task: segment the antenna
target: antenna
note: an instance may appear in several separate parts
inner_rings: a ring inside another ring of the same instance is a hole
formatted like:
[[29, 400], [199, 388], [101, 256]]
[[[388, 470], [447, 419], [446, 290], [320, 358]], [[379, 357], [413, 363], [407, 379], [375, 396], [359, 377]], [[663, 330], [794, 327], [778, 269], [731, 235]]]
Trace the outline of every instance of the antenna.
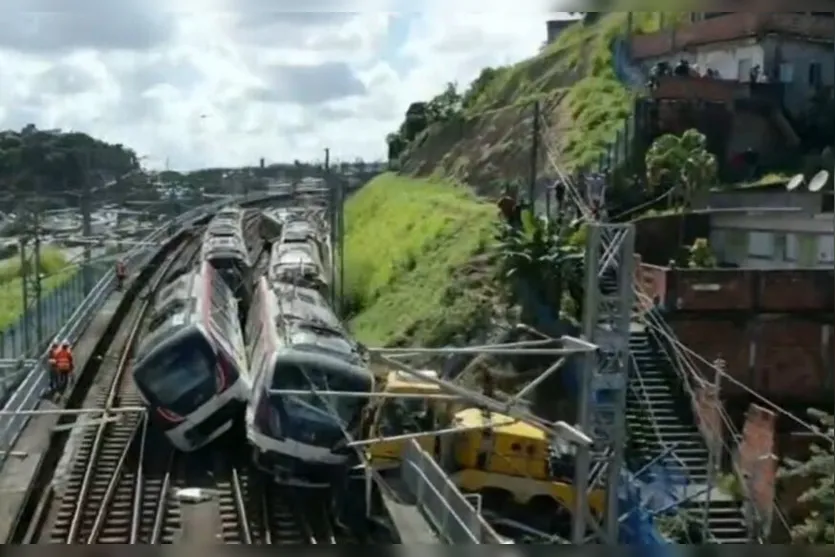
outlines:
[[820, 170], [811, 180], [807, 189], [811, 192], [817, 192], [821, 190], [826, 184], [829, 178], [829, 172], [826, 170]]
[[803, 183], [804, 179], [803, 174], [797, 174], [790, 179], [786, 186], [786, 190], [793, 191], [799, 187]]

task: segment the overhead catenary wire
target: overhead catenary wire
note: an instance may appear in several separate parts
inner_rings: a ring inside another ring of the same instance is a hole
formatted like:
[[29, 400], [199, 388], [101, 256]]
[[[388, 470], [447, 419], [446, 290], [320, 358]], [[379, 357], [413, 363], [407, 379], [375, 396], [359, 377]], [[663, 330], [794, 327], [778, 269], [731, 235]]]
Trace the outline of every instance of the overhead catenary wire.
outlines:
[[[763, 396], [731, 375], [726, 371], [718, 368], [708, 360], [680, 342], [678, 338], [665, 331], [658, 318], [650, 312], [640, 312], [637, 316], [639, 322], [673, 342], [674, 345], [684, 352], [693, 356], [705, 364], [716, 373], [737, 387], [749, 394], [762, 404], [780, 415], [788, 418], [800, 426], [819, 437], [830, 442], [835, 442], [835, 436], [829, 436], [819, 428], [801, 419], [796, 415]], [[546, 143], [544, 151], [548, 160], [568, 192], [570, 192], [584, 219], [591, 222], [594, 215], [590, 208], [584, 203], [582, 194], [577, 190], [576, 186], [568, 175], [562, 171], [551, 146]], [[638, 285], [633, 285], [633, 294], [638, 298], [651, 301], [647, 295], [639, 289]], [[547, 129], [547, 119], [543, 124], [543, 129]]]

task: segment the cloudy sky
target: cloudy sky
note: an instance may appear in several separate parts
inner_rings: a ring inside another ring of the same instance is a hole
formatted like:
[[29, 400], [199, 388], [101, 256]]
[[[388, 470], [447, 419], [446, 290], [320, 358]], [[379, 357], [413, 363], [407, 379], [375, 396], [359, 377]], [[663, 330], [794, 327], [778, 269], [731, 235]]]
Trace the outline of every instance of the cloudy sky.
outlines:
[[544, 39], [547, 2], [538, 0], [511, 3], [494, 0], [423, 0], [417, 13], [404, 0], [321, 0], [303, 3], [315, 12], [298, 12], [288, 0], [91, 0], [0, 0], [0, 129], [19, 128], [30, 122], [45, 128], [75, 129], [133, 147], [152, 166], [182, 169], [255, 163], [261, 155], [269, 161], [317, 158], [327, 145], [338, 159], [382, 159], [385, 153], [384, 136], [398, 124], [410, 101], [429, 97], [448, 81], [469, 82], [483, 66], [509, 63], [532, 55]]

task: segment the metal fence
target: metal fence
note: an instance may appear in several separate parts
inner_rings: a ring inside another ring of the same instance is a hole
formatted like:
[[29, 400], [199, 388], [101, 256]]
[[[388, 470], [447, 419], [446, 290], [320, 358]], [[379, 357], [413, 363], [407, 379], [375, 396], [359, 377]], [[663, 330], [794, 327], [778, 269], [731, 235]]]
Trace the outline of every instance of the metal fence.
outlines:
[[[86, 297], [83, 287], [83, 273], [79, 269], [62, 284], [44, 295], [39, 302], [40, 308], [33, 304], [14, 322], [0, 332], [0, 359], [15, 359], [38, 353], [46, 341], [54, 336]], [[92, 265], [93, 281], [96, 282], [103, 277], [107, 269], [102, 265]], [[39, 311], [41, 316], [40, 332], [36, 318]]]
[[410, 440], [406, 446], [401, 472], [401, 476], [407, 487], [415, 497], [419, 508], [446, 544], [503, 544], [507, 542], [500, 537], [455, 485], [436, 461], [433, 456], [424, 451], [415, 440]]

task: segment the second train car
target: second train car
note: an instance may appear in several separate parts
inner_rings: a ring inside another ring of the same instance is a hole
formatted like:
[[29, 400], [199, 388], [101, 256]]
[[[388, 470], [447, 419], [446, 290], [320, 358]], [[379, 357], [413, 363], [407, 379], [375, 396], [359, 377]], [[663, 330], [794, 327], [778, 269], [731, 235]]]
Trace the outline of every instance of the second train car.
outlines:
[[[363, 394], [374, 391], [374, 379], [357, 344], [346, 333], [320, 293], [314, 290], [291, 285], [282, 285], [274, 290], [264, 277], [257, 282], [246, 327], [253, 386], [246, 414], [247, 437], [253, 449], [255, 465], [275, 478], [276, 482], [311, 487], [328, 486], [343, 471], [354, 465], [356, 453], [344, 443], [346, 433], [357, 434], [367, 399]], [[350, 392], [352, 396], [334, 396], [327, 394], [340, 391]], [[272, 392], [277, 390], [300, 391], [294, 394]]]

